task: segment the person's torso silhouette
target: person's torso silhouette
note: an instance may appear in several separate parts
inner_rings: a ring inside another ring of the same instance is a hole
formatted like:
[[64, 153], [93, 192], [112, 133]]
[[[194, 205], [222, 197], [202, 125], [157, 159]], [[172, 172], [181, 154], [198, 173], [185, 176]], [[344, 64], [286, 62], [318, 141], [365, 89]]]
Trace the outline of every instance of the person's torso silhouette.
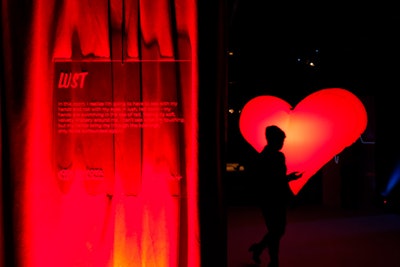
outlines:
[[289, 197], [292, 193], [289, 186], [289, 181], [300, 178], [302, 175], [295, 172], [288, 175], [285, 156], [282, 150], [286, 134], [278, 127], [274, 125], [266, 127], [265, 135], [267, 140], [267, 144], [259, 154], [256, 161], [255, 178], [256, 179], [254, 192], [256, 195], [256, 203], [260, 208], [266, 225], [268, 230], [261, 241], [250, 246], [249, 251], [253, 252], [253, 259], [256, 263], [260, 263], [260, 255], [265, 248], [268, 248], [270, 259], [269, 267], [275, 267], [279, 266], [279, 248], [280, 240], [285, 232], [286, 224], [286, 210]]

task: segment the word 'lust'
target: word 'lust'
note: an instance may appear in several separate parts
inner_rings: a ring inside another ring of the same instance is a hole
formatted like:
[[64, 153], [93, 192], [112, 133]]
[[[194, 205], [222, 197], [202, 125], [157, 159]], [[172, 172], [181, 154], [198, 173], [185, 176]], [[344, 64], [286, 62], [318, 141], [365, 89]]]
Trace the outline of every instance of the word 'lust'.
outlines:
[[88, 72], [68, 72], [70, 73], [65, 72], [61, 72], [60, 75], [58, 84], [58, 88], [83, 88], [84, 86], [85, 79], [88, 74]]

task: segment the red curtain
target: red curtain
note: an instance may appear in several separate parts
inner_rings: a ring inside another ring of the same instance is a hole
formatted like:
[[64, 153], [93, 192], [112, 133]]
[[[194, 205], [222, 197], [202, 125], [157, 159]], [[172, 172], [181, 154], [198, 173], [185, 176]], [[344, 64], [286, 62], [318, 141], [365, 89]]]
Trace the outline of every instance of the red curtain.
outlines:
[[113, 0], [33, 1], [21, 4], [10, 0], [3, 0], [1, 8], [2, 19], [1, 126], [1, 213], [0, 262], [5, 266], [37, 267], [56, 266], [174, 266], [195, 267], [201, 265], [200, 256], [198, 191], [198, 110], [197, 7], [195, 1], [183, 0], [167, 1]]

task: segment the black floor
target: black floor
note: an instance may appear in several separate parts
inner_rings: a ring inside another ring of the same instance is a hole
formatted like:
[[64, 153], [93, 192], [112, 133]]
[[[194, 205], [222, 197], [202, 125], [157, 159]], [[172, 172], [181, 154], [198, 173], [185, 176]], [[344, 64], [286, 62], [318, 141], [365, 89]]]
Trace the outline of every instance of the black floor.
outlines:
[[[400, 213], [377, 210], [360, 211], [336, 210], [319, 207], [297, 207], [288, 211], [288, 223], [286, 233], [281, 242], [280, 267], [304, 267], [396, 267], [400, 266]], [[252, 243], [259, 240], [266, 230], [259, 212], [254, 206], [230, 206], [228, 210], [228, 240], [227, 255], [228, 267], [248, 267], [255, 266], [266, 267], [268, 263], [267, 250], [262, 255], [262, 265], [255, 265], [251, 259], [251, 255], [247, 250]]]

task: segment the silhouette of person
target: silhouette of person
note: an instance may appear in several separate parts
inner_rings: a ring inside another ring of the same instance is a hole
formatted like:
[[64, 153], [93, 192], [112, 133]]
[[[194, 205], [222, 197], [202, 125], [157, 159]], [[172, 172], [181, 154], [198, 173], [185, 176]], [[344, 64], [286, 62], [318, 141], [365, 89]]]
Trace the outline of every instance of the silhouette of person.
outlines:
[[252, 254], [252, 260], [258, 264], [261, 264], [260, 256], [265, 249], [268, 248], [270, 261], [268, 267], [279, 267], [279, 253], [280, 241], [285, 232], [286, 226], [286, 214], [289, 197], [293, 195], [289, 186], [289, 181], [299, 179], [303, 175], [297, 172], [287, 173], [287, 167], [284, 153], [281, 150], [283, 146], [286, 135], [279, 127], [272, 125], [265, 128], [265, 135], [267, 140], [267, 144], [260, 153], [257, 158], [255, 171], [257, 176], [254, 186], [256, 204], [260, 207], [265, 224], [267, 228], [267, 232], [259, 242], [251, 245], [249, 249]]

